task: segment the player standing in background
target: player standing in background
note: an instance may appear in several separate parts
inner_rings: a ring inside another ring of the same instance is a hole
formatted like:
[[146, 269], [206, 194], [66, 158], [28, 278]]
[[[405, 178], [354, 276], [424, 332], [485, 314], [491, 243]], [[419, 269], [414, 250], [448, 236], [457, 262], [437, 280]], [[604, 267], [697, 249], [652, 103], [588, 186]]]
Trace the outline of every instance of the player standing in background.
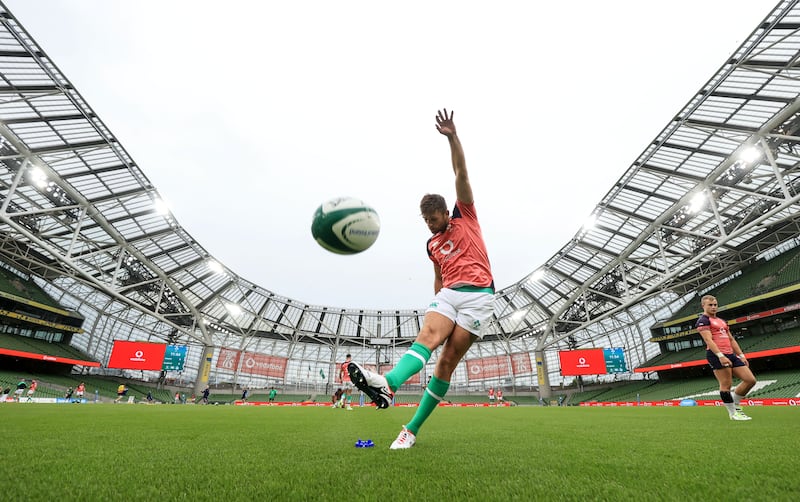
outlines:
[[488, 396], [489, 406], [493, 406], [495, 401], [495, 392], [493, 388], [494, 387], [490, 387], [488, 391]]
[[25, 379], [20, 379], [17, 384], [14, 393], [14, 400], [17, 402], [21, 402], [22, 395], [27, 387], [27, 383]]
[[76, 398], [78, 402], [82, 402], [83, 396], [84, 398], [85, 388], [85, 383], [81, 382], [77, 387], [75, 391]]
[[482, 329], [493, 313], [494, 283], [488, 256], [477, 217], [463, 150], [453, 120], [453, 114], [444, 110], [437, 113], [436, 128], [449, 142], [457, 199], [452, 215], [448, 211], [445, 200], [441, 195], [427, 194], [421, 199], [420, 208], [423, 219], [433, 235], [427, 242], [428, 254], [433, 263], [435, 296], [426, 311], [423, 325], [414, 343], [386, 376], [364, 369], [356, 363], [351, 363], [348, 368], [354, 384], [369, 396], [379, 409], [388, 407], [396, 390], [407, 380], [422, 369], [437, 347], [442, 347], [433, 375], [423, 394], [420, 404], [411, 421], [403, 427], [390, 449], [405, 449], [413, 446], [420, 428], [448, 391], [453, 372], [474, 341], [482, 337]]
[[343, 392], [340, 399], [339, 406], [348, 410], [352, 410], [351, 404], [352, 396], [353, 383], [348, 372], [348, 366], [351, 361], [351, 354], [347, 354], [344, 362], [340, 365], [339, 372], [339, 376], [343, 386]]
[[[717, 316], [718, 304], [716, 297], [709, 295], [704, 295], [701, 300], [703, 311], [696, 324], [697, 329], [707, 346], [707, 359], [719, 384], [721, 398], [729, 414], [731, 420], [742, 421], [752, 419], [742, 412], [740, 405], [741, 401], [757, 382], [749, 367], [749, 363], [739, 346], [731, 334], [727, 323]], [[731, 396], [732, 379], [734, 375], [742, 381]]]
[[32, 380], [27, 392], [27, 402], [33, 402], [33, 396], [38, 386], [38, 383], [36, 379]]
[[502, 406], [504, 402], [503, 393], [503, 392], [502, 388], [498, 388], [496, 392], [496, 406]]

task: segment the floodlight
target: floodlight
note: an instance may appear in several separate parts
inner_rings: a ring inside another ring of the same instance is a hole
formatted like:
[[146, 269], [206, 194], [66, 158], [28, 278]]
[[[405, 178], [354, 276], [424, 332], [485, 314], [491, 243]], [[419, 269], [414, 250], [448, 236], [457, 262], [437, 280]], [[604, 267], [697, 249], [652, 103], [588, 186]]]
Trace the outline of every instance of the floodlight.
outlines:
[[47, 186], [48, 180], [46, 175], [43, 170], [38, 167], [33, 167], [29, 172], [29, 178], [30, 182], [38, 188], [43, 189]]
[[218, 262], [215, 260], [211, 259], [207, 261], [207, 266], [210, 271], [216, 274], [223, 273], [224, 271], [224, 267]]
[[543, 277], [545, 273], [543, 269], [537, 269], [529, 276], [529, 280], [532, 282], [536, 282], [543, 278]]
[[739, 158], [745, 162], [752, 163], [758, 160], [763, 154], [762, 150], [754, 146], [751, 146], [746, 148], [740, 153]]
[[240, 315], [242, 313], [242, 309], [239, 305], [231, 303], [225, 303], [225, 307], [226, 309], [231, 315], [236, 316]]
[[519, 322], [524, 318], [526, 314], [526, 310], [520, 309], [511, 314], [510, 318], [509, 318], [511, 322], [515, 324]]
[[164, 215], [168, 215], [170, 211], [169, 204], [162, 199], [157, 197], [153, 202], [153, 206], [155, 210], [158, 214]]
[[698, 212], [703, 208], [707, 201], [705, 193], [701, 191], [692, 197], [689, 207], [689, 211], [694, 214]]

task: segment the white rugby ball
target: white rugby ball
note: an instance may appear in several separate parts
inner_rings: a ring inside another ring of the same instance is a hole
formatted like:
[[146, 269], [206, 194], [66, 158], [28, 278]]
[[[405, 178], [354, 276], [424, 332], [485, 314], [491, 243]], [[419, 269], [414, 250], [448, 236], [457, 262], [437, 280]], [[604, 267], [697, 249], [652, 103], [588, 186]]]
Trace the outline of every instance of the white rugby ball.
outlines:
[[339, 254], [353, 254], [361, 252], [369, 248], [376, 240], [380, 231], [380, 220], [376, 211], [360, 199], [349, 197], [338, 197], [325, 202], [318, 207], [314, 214], [311, 229], [313, 238], [326, 250]]

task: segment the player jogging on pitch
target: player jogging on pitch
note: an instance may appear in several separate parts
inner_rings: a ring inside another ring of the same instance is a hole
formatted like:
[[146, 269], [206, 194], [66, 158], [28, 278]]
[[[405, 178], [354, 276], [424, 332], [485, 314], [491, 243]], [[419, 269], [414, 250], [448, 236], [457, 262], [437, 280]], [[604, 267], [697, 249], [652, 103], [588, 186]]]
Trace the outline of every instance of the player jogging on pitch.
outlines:
[[[743, 421], [752, 419], [742, 412], [740, 405], [741, 401], [757, 382], [750, 369], [749, 364], [738, 344], [732, 336], [726, 322], [717, 316], [718, 304], [717, 299], [709, 294], [701, 298], [702, 312], [696, 324], [697, 330], [707, 345], [707, 359], [719, 384], [721, 398], [728, 411], [730, 420]], [[742, 381], [737, 387], [731, 396], [732, 378], [733, 374]]]
[[420, 204], [422, 217], [433, 235], [427, 242], [428, 255], [433, 262], [435, 296], [426, 311], [423, 325], [414, 343], [391, 371], [384, 376], [367, 370], [353, 362], [347, 367], [354, 385], [369, 396], [379, 409], [388, 407], [396, 390], [407, 380], [422, 369], [436, 347], [442, 347], [433, 375], [423, 394], [419, 407], [410, 422], [403, 427], [390, 449], [405, 449], [413, 446], [420, 427], [447, 393], [453, 371], [474, 341], [481, 337], [481, 329], [493, 313], [494, 284], [489, 261], [475, 209], [472, 190], [468, 176], [463, 150], [453, 120], [453, 113], [445, 110], [436, 113], [437, 130], [448, 139], [455, 178], [457, 200], [451, 216], [442, 195], [428, 194], [423, 197]]

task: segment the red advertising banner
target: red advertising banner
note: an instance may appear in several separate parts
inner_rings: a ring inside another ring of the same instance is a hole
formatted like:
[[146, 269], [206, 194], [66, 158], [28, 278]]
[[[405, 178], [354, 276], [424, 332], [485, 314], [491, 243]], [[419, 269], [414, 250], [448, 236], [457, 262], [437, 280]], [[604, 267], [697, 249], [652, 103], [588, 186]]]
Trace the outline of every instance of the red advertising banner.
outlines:
[[107, 367], [118, 369], [149, 370], [161, 371], [167, 344], [160, 343], [124, 341], [115, 340], [113, 345], [112, 350]]
[[[594, 407], [634, 407], [638, 406], [645, 407], [677, 407], [681, 406], [681, 400], [666, 400], [662, 401], [643, 401], [637, 402], [633, 401], [613, 402], [581, 402], [579, 406]], [[763, 398], [761, 399], [755, 399], [743, 400], [742, 403], [748, 406], [800, 406], [800, 398]], [[696, 406], [724, 406], [723, 402], [719, 400], [695, 400]]]
[[238, 369], [241, 352], [236, 350], [221, 348], [217, 359], [216, 368], [219, 368], [234, 372]]
[[240, 367], [240, 373], [245, 373], [283, 379], [285, 375], [288, 359], [281, 357], [271, 356], [255, 353], [245, 352], [242, 357], [242, 361]]
[[511, 363], [512, 371], [514, 375], [525, 375], [532, 374], [533, 370], [529, 353], [525, 352], [511, 354]]
[[39, 360], [51, 362], [75, 365], [80, 365], [90, 367], [99, 367], [100, 363], [92, 361], [86, 361], [68, 358], [54, 356], [38, 353], [33, 353], [0, 348], [0, 355], [7, 355], [17, 357]]
[[286, 358], [266, 355], [257, 353], [245, 352], [225, 348], [221, 348], [217, 360], [216, 367], [222, 369], [234, 372], [238, 371], [242, 374], [251, 374], [283, 379], [285, 375], [288, 359]]
[[728, 325], [769, 317], [800, 309], [800, 304], [796, 303], [788, 306], [780, 307], [766, 311], [756, 313], [738, 317], [732, 320], [728, 321]]
[[[330, 402], [312, 402], [308, 401], [296, 402], [265, 402], [249, 401], [245, 402], [237, 400], [232, 403], [236, 406], [269, 406], [292, 407], [330, 407]], [[506, 402], [501, 404], [475, 403], [456, 403], [441, 401], [437, 407], [490, 407], [494, 408], [499, 407], [510, 407], [511, 403]], [[417, 407], [418, 403], [397, 403], [392, 406], [399, 407]], [[361, 407], [370, 407], [375, 406], [372, 404], [366, 404]], [[354, 407], [360, 406], [355, 402], [351, 404]]]
[[467, 377], [469, 381], [496, 378], [510, 375], [509, 360], [507, 356], [494, 356], [483, 358], [466, 360], [467, 372]]
[[561, 376], [567, 376], [607, 374], [604, 353], [602, 347], [597, 349], [589, 349], [562, 351], [558, 352], [561, 368]]

